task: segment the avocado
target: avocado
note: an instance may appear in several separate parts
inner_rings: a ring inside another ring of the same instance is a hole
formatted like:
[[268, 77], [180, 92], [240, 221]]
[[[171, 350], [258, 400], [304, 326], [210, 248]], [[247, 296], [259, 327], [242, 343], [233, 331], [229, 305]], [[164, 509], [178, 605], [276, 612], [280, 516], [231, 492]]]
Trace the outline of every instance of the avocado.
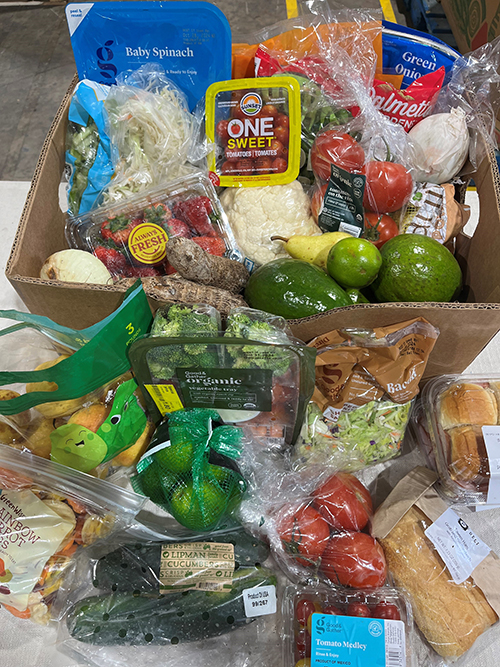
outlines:
[[376, 280], [372, 283], [371, 288], [378, 302], [449, 302], [458, 296], [462, 282], [461, 268], [453, 255], [444, 245], [429, 237], [417, 234], [402, 234], [387, 241], [381, 249], [382, 259], [382, 266]]
[[252, 308], [263, 310], [288, 319], [297, 319], [320, 313], [338, 307], [352, 305], [345, 291], [330, 277], [318, 267], [305, 261], [291, 258], [280, 258], [259, 267], [250, 277], [245, 292], [245, 299]]

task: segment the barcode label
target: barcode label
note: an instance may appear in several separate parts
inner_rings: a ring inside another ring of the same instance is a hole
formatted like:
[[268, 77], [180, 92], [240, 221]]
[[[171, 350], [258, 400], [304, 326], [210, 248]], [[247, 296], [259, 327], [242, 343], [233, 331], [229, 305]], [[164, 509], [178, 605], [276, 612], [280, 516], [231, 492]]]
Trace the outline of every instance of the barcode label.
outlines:
[[153, 399], [161, 414], [164, 415], [171, 412], [182, 409], [184, 407], [174, 386], [161, 384], [163, 385], [146, 384], [145, 387]]
[[403, 621], [389, 620], [384, 620], [385, 640], [385, 661], [386, 667], [405, 667], [406, 665], [405, 627]]
[[223, 590], [224, 586], [221, 582], [214, 583], [212, 582], [199, 582], [197, 586], [198, 589], [201, 590], [212, 591], [216, 591]]
[[339, 226], [339, 231], [341, 232], [345, 232], [350, 234], [353, 236], [358, 237], [362, 234], [363, 229], [354, 225], [351, 225], [347, 223], [343, 222], [341, 222]]

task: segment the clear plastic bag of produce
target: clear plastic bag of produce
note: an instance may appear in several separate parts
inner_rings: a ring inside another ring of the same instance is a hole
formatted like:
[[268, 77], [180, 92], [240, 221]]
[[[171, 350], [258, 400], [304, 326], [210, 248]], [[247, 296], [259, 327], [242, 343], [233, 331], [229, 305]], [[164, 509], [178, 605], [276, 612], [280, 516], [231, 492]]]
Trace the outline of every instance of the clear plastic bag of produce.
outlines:
[[121, 74], [117, 79], [117, 85], [112, 87], [105, 101], [109, 122], [109, 131], [115, 164], [115, 176], [104, 194], [104, 203], [110, 203], [173, 179], [185, 176], [195, 168], [187, 164], [195, 132], [195, 121], [189, 110], [185, 96], [165, 75], [163, 68], [157, 64], [146, 64], [138, 70]]
[[329, 463], [342, 469], [355, 470], [399, 456], [409, 418], [412, 401], [419, 391], [418, 385], [440, 331], [421, 318], [391, 326], [372, 330], [338, 330], [316, 338], [310, 344], [318, 349], [316, 364], [316, 387], [299, 442], [294, 449], [296, 467], [311, 464]]
[[80, 558], [75, 574], [75, 583], [67, 587], [68, 603], [73, 603], [59, 628], [58, 649], [76, 659], [83, 659], [101, 667], [114, 667], [130, 665], [200, 665], [200, 657], [207, 667], [218, 667], [222, 664], [234, 667], [243, 667], [255, 661], [264, 666], [276, 665], [280, 658], [280, 647], [276, 640], [277, 624], [276, 576], [261, 565], [268, 555], [267, 547], [239, 529], [226, 535], [177, 544], [151, 543], [131, 543], [129, 538], [92, 551], [89, 556]]
[[258, 439], [264, 447], [282, 448], [295, 442], [302, 425], [306, 406], [313, 389], [313, 364], [316, 352], [288, 335], [284, 319], [250, 309], [234, 309], [228, 316], [224, 333], [217, 330], [218, 322], [213, 310], [203, 306], [173, 306], [157, 312], [151, 336], [135, 342], [130, 351], [130, 360], [149, 409], [157, 420], [167, 413], [184, 408], [209, 407], [217, 411], [225, 423], [240, 425], [248, 436]]
[[114, 204], [100, 207], [83, 216], [68, 220], [66, 227], [66, 238], [71, 247], [91, 252], [103, 262], [115, 280], [127, 277], [142, 277], [166, 275], [176, 273], [166, 259], [166, 245], [169, 238], [180, 237], [191, 239], [210, 254], [227, 257], [241, 261], [243, 258], [214, 188], [208, 177], [199, 171], [171, 181]]
[[61, 327], [47, 319], [6, 310], [1, 315], [18, 319], [21, 323], [0, 331], [0, 349], [3, 361], [2, 386], [0, 393], [0, 442], [22, 450], [28, 449], [34, 454], [95, 475], [107, 476], [116, 470], [131, 466], [140, 456], [148, 444], [154, 426], [142, 406], [142, 396], [135, 381], [129, 373], [130, 363], [127, 357], [127, 347], [133, 334], [139, 335], [149, 329], [152, 315], [141, 286], [131, 289], [122, 306], [103, 322], [81, 332]]
[[285, 667], [301, 667], [305, 660], [322, 662], [333, 649], [337, 653], [338, 663], [345, 661], [355, 667], [370, 667], [375, 664], [388, 665], [392, 664], [411, 666], [415, 665], [413, 616], [410, 604], [405, 594], [397, 589], [387, 587], [371, 590], [350, 591], [336, 587], [332, 588], [324, 586], [308, 587], [288, 586], [284, 592], [282, 606]]
[[500, 628], [498, 620], [500, 610], [498, 604], [499, 560], [488, 544], [490, 528], [475, 520], [476, 515], [465, 508], [451, 508], [441, 498], [433, 486], [437, 478], [436, 473], [424, 467], [416, 467], [401, 479], [378, 508], [372, 522], [371, 533], [382, 543], [392, 582], [408, 596], [412, 606], [415, 622], [421, 633], [415, 645], [418, 663], [439, 667], [450, 664], [463, 666], [481, 662], [481, 652], [498, 639]]
[[0, 444], [0, 605], [17, 617], [29, 619], [41, 624], [47, 624], [53, 616], [52, 607], [64, 577], [73, 564], [78, 552], [99, 540], [131, 524], [144, 501], [140, 496], [56, 463], [38, 458], [27, 452], [20, 452]]

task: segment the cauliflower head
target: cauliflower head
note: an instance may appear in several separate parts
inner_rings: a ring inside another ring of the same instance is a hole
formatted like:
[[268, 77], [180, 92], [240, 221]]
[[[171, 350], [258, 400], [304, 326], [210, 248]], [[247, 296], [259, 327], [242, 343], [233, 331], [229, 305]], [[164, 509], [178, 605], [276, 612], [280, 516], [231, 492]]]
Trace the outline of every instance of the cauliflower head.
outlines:
[[288, 184], [262, 187], [238, 188], [227, 188], [222, 195], [221, 202], [239, 246], [242, 251], [249, 259], [258, 264], [265, 264], [279, 257], [288, 256], [281, 241], [271, 241], [271, 236], [277, 235], [286, 238], [296, 235], [314, 235], [322, 233], [311, 215], [309, 198], [298, 181], [294, 181]]

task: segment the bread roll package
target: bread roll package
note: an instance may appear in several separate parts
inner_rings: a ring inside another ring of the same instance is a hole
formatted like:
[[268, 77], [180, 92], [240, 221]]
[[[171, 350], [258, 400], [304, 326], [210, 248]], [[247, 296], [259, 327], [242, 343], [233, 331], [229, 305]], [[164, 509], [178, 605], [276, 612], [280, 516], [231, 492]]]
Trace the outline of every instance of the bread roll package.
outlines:
[[435, 666], [453, 663], [465, 667], [490, 639], [486, 633], [498, 632], [500, 626], [497, 622], [500, 614], [500, 560], [484, 541], [468, 527], [466, 514], [458, 514], [441, 498], [434, 487], [437, 477], [436, 473], [424, 467], [417, 467], [399, 482], [377, 510], [373, 519], [371, 532], [383, 547], [389, 572], [395, 586], [405, 592], [410, 600], [416, 625], [430, 648], [425, 664]]
[[429, 450], [427, 439], [423, 434], [427, 432], [432, 453], [427, 452], [428, 459], [436, 469], [440, 477], [439, 490], [448, 499], [454, 502], [469, 505], [494, 505], [500, 503], [500, 377], [460, 376], [447, 375], [435, 378], [426, 385], [422, 393], [422, 409], [414, 413], [413, 418], [418, 442], [425, 450]]

